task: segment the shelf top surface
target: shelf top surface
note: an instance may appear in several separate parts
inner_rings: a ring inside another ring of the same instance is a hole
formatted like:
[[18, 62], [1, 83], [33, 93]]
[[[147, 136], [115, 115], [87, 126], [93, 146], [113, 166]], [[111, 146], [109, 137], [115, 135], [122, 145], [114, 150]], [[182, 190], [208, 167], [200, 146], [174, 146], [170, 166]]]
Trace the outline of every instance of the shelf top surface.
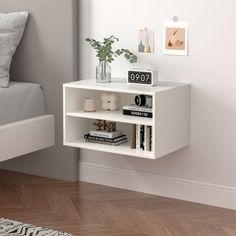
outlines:
[[112, 78], [112, 82], [110, 83], [98, 83], [97, 84], [96, 79], [90, 79], [72, 82], [63, 84], [64, 87], [75, 88], [87, 89], [96, 90], [108, 91], [134, 93], [138, 93], [143, 92], [141, 93], [151, 94], [161, 92], [167, 90], [173, 89], [179, 87], [185, 86], [189, 86], [189, 84], [185, 83], [168, 82], [164, 81], [159, 81], [157, 86], [150, 87], [146, 86], [138, 85], [129, 85], [127, 84], [125, 79], [117, 78]]

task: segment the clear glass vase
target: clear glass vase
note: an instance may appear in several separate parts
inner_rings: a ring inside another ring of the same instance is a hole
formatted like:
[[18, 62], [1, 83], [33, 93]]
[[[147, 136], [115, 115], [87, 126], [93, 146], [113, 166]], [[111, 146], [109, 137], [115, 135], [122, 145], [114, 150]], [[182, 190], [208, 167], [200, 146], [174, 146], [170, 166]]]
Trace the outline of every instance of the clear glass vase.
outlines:
[[111, 67], [107, 62], [101, 61], [97, 67], [96, 68], [96, 81], [99, 83], [107, 83], [111, 82]]

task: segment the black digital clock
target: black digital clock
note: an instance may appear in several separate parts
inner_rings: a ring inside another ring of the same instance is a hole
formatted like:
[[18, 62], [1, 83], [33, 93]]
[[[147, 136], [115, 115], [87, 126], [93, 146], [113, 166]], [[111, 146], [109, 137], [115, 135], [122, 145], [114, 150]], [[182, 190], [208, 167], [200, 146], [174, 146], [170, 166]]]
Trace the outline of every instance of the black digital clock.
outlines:
[[158, 71], [153, 71], [149, 69], [132, 69], [128, 71], [128, 84], [141, 85], [152, 86], [157, 85], [158, 77]]

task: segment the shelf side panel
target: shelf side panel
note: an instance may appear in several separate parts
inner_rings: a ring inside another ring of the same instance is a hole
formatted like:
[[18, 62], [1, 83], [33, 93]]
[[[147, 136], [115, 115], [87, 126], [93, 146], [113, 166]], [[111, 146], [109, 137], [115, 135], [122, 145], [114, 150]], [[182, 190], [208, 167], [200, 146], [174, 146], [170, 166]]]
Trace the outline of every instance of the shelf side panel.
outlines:
[[155, 97], [156, 111], [155, 123], [156, 153], [155, 152], [156, 158], [160, 157], [185, 147], [189, 145], [190, 141], [189, 132], [190, 134], [190, 85], [175, 88], [161, 93], [157, 93]]

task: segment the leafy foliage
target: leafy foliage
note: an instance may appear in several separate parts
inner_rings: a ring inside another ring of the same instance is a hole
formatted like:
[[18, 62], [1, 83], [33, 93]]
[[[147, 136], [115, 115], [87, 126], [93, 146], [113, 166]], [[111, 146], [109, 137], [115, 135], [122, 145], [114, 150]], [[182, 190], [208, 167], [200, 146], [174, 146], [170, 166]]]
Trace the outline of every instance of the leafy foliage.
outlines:
[[102, 61], [111, 63], [117, 57], [122, 55], [131, 63], [136, 63], [137, 61], [137, 56], [131, 52], [127, 49], [119, 49], [115, 51], [113, 51], [113, 45], [114, 43], [119, 41], [119, 39], [112, 35], [108, 38], [104, 38], [102, 42], [98, 41], [94, 39], [88, 38], [84, 39], [96, 50], [96, 55], [101, 63]]

